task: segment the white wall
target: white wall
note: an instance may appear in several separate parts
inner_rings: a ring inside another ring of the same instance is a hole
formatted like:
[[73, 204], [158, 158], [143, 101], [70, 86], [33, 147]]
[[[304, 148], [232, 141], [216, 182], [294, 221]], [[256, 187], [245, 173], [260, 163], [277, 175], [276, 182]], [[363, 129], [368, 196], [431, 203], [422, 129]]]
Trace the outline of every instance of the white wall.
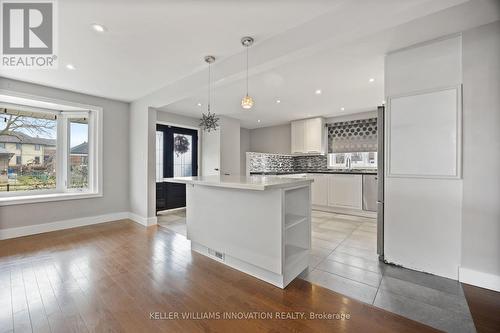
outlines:
[[240, 175], [240, 121], [233, 118], [225, 117], [220, 117], [221, 135], [221, 174]]
[[376, 106], [374, 106], [374, 110], [372, 111], [363, 112], [352, 114], [348, 114], [340, 116], [328, 117], [325, 118], [325, 122], [328, 124], [329, 123], [339, 122], [350, 121], [355, 120], [372, 118], [377, 117], [377, 113]]
[[245, 128], [240, 128], [240, 172], [241, 176], [246, 175], [246, 152], [247, 152], [251, 151], [250, 144], [250, 130], [249, 130]]
[[184, 116], [157, 109], [157, 121], [182, 126], [186, 126], [192, 128], [199, 128], [200, 119], [192, 117]]
[[201, 135], [202, 139], [202, 146], [203, 148], [201, 156], [202, 166], [202, 176], [219, 175], [221, 166], [221, 149], [220, 145], [221, 131], [220, 126], [217, 130], [213, 130], [209, 132], [203, 130]]
[[[385, 237], [384, 250], [386, 260], [406, 267], [427, 272], [458, 280], [458, 270], [460, 263], [461, 224], [462, 216], [462, 179], [438, 179], [414, 178], [406, 176], [390, 177], [386, 167], [385, 178]], [[389, 54], [386, 58], [385, 77], [386, 101], [395, 96], [462, 84], [461, 36], [428, 43]], [[391, 158], [397, 158], [400, 151], [391, 151]], [[390, 138], [390, 130], [386, 123], [386, 139]], [[392, 142], [386, 140], [386, 153]]]
[[95, 216], [129, 211], [129, 205], [129, 122], [129, 104], [92, 96], [9, 79], [0, 78], [0, 88], [33, 95], [79, 103], [99, 106], [103, 108], [103, 182], [103, 197], [98, 198], [60, 201], [41, 203], [6, 206], [0, 207], [0, 229], [20, 227]]
[[463, 33], [463, 84], [464, 112], [463, 183], [462, 258], [460, 280], [465, 282], [500, 291], [500, 103], [500, 21], [495, 22]]
[[[149, 138], [148, 128], [151, 121], [156, 122], [156, 116], [153, 110], [150, 111], [148, 107], [140, 102], [133, 102], [130, 106], [130, 115], [129, 138], [128, 142], [129, 146], [130, 188], [130, 212], [139, 218], [144, 220], [148, 224], [147, 219], [155, 216], [148, 211], [149, 183], [148, 179], [149, 175], [148, 163], [151, 158], [148, 146], [152, 144], [153, 150], [152, 154], [153, 166], [153, 171], [151, 176], [154, 178], [154, 159], [155, 135]], [[150, 223], [154, 223], [153, 219]]]
[[290, 154], [291, 150], [291, 125], [289, 124], [259, 128], [250, 130], [250, 148], [253, 152], [276, 153], [281, 153]]

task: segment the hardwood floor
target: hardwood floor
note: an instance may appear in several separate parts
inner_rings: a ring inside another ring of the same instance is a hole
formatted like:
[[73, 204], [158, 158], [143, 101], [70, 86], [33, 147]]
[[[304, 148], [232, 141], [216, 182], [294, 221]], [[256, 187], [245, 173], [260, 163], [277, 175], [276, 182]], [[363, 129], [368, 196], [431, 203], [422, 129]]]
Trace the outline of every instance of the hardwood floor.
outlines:
[[500, 292], [485, 289], [466, 284], [462, 284], [463, 288], [476, 328], [478, 333], [496, 333], [500, 332]]
[[[424, 325], [349, 298], [299, 279], [283, 290], [227, 267], [190, 250], [189, 242], [182, 235], [154, 226], [146, 229], [130, 221], [118, 221], [109, 223], [8, 240], [0, 241], [0, 332], [104, 332], [282, 332], [286, 331], [303, 332], [429, 332], [436, 331]], [[186, 313], [199, 318], [205, 315], [222, 316], [224, 311], [237, 316], [250, 313], [261, 316], [270, 315], [272, 319], [227, 319], [167, 320], [165, 316]], [[290, 316], [297, 313], [343, 313], [351, 315], [349, 320], [311, 320], [277, 319], [275, 315]], [[164, 319], [156, 320], [150, 318], [151, 313]]]

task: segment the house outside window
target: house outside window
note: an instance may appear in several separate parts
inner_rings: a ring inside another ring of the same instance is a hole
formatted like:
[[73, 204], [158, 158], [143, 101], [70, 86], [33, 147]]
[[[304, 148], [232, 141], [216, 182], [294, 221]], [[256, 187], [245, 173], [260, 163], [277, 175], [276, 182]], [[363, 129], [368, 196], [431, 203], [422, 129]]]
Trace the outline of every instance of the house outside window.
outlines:
[[20, 143], [16, 143], [16, 150], [21, 150], [22, 148], [22, 144]]
[[22, 163], [22, 161], [21, 156], [16, 156], [16, 163], [14, 164], [19, 165], [23, 164]]
[[40, 164], [40, 157], [39, 156], [35, 156], [34, 161], [35, 164]]
[[0, 142], [0, 148], [6, 148], [6, 144], [2, 142]]
[[35, 144], [34, 148], [36, 152], [37, 151], [40, 151], [41, 147], [39, 144]]

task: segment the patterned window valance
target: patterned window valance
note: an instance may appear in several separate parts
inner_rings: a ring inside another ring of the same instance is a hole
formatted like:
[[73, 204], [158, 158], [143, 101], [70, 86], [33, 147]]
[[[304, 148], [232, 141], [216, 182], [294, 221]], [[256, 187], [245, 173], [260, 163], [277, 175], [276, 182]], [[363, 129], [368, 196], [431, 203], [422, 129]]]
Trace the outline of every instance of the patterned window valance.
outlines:
[[377, 151], [378, 146], [377, 139], [377, 118], [364, 119], [327, 124], [328, 130], [328, 152], [331, 153], [359, 152], [372, 152]]

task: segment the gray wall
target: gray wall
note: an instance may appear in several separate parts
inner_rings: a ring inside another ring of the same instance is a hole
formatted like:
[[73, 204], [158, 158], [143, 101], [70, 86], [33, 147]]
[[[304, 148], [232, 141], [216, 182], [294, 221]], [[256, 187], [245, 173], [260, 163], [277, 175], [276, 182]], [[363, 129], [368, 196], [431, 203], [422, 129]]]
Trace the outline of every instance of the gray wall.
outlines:
[[251, 151], [255, 152], [274, 153], [283, 153], [290, 154], [291, 150], [291, 128], [290, 124], [281, 125], [261, 128], [259, 128], [250, 130], [250, 147]]
[[464, 103], [463, 124], [463, 213], [462, 238], [462, 267], [482, 272], [500, 276], [500, 21], [467, 31], [463, 35], [463, 99]]
[[[250, 151], [254, 152], [273, 153], [280, 153], [291, 154], [291, 124], [285, 124], [281, 125], [259, 128], [250, 130]], [[376, 110], [372, 111], [333, 117], [325, 117], [325, 122], [330, 123], [335, 122], [369, 118], [378, 116]]]
[[244, 128], [240, 128], [240, 174], [245, 176], [246, 172], [246, 152], [252, 151], [251, 150], [250, 141], [250, 130]]
[[23, 82], [0, 78], [0, 88], [28, 94], [103, 107], [103, 158], [103, 197], [99, 198], [71, 200], [42, 203], [5, 206], [0, 207], [0, 229], [26, 226], [70, 219], [87, 217], [120, 212], [125, 212], [129, 210], [129, 179], [128, 156], [129, 148], [128, 141], [129, 105], [125, 103], [38, 85]]

